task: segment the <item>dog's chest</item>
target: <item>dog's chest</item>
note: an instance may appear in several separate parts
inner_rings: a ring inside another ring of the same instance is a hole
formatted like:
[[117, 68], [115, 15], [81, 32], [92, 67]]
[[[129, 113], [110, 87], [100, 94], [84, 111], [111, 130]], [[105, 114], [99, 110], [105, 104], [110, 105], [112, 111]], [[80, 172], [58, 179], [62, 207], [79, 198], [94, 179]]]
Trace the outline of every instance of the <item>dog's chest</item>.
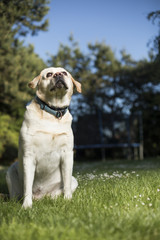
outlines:
[[36, 173], [36, 177], [42, 179], [47, 177], [48, 179], [56, 170], [57, 172], [60, 167], [60, 163], [62, 159], [63, 160], [68, 151], [70, 151], [72, 143], [68, 141], [70, 138], [67, 133], [62, 133], [58, 135], [46, 134], [39, 132], [34, 137], [34, 145], [33, 143], [34, 148], [36, 167], [35, 171]]
[[47, 129], [43, 130], [44, 129], [39, 130], [38, 129], [33, 137], [33, 148], [34, 148], [36, 152], [36, 157], [37, 155], [39, 159], [43, 155], [47, 158], [51, 157], [52, 158], [55, 156], [59, 155], [66, 151], [70, 149], [71, 145], [73, 144], [72, 139], [72, 131], [68, 129], [63, 129], [60, 131], [57, 127], [57, 132], [49, 132], [49, 129], [47, 132]]

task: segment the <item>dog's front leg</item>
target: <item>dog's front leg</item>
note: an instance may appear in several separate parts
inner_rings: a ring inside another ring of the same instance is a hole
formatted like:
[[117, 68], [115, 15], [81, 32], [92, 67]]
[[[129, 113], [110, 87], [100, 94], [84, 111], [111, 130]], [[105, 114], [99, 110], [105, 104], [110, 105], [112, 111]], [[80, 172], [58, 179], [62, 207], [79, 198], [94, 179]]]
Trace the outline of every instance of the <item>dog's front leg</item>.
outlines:
[[72, 178], [73, 162], [73, 151], [70, 152], [66, 154], [65, 155], [62, 161], [62, 174], [64, 190], [64, 198], [67, 199], [71, 199], [72, 197], [71, 184]]
[[23, 178], [24, 194], [24, 198], [22, 207], [26, 209], [26, 208], [31, 207], [32, 207], [32, 189], [34, 178], [35, 171], [35, 167], [34, 160], [32, 156], [28, 156], [23, 158]]

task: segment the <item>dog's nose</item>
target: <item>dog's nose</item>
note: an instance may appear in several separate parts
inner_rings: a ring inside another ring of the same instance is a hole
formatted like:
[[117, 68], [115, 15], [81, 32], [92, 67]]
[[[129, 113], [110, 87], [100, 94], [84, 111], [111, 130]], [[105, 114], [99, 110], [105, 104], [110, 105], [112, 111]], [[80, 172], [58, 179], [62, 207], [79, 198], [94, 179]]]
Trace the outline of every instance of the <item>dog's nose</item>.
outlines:
[[54, 77], [62, 76], [63, 74], [60, 72], [58, 72], [54, 74]]

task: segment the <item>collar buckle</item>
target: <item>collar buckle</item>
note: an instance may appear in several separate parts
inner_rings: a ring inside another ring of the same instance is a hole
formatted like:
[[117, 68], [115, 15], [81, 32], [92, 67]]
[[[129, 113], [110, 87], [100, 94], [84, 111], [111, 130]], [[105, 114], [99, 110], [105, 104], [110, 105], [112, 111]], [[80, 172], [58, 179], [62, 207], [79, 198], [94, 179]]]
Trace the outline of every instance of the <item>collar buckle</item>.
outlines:
[[56, 118], [60, 119], [58, 120], [62, 119], [63, 114], [62, 111], [57, 111], [56, 116]]

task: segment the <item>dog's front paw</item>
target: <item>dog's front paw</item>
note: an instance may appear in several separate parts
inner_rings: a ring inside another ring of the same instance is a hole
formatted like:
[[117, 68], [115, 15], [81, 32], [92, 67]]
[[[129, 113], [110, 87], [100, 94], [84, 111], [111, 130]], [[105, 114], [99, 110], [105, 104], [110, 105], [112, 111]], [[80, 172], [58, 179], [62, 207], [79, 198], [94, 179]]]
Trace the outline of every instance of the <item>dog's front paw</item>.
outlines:
[[73, 193], [69, 192], [64, 194], [64, 198], [68, 200], [72, 199], [72, 194]]
[[33, 207], [32, 206], [32, 199], [24, 199], [22, 207], [23, 208], [25, 209]]

